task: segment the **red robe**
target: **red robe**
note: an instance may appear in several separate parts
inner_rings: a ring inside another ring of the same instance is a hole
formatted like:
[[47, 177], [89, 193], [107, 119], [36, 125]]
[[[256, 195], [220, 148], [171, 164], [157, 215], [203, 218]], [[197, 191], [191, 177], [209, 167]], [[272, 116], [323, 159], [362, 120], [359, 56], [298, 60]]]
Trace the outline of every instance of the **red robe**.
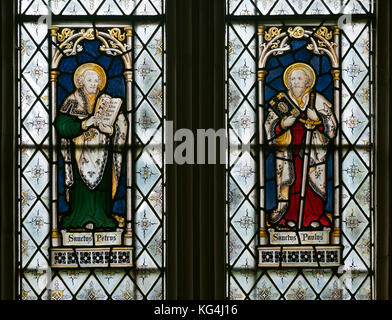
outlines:
[[[295, 182], [291, 185], [289, 195], [289, 207], [284, 217], [279, 224], [285, 226], [288, 220], [289, 221], [297, 222], [299, 213], [303, 163], [303, 159], [300, 155], [301, 150], [304, 150], [305, 146], [305, 141], [306, 131], [303, 124], [297, 121], [291, 129], [292, 139], [291, 145], [295, 171]], [[303, 226], [308, 227], [311, 222], [317, 221], [324, 226], [330, 226], [331, 222], [323, 215], [324, 211], [324, 203], [322, 198], [314, 192], [307, 181], [305, 196], [305, 203], [303, 219]], [[280, 126], [277, 126], [276, 131], [278, 135], [281, 131]], [[301, 118], [306, 119], [304, 111], [300, 116]], [[316, 129], [322, 131], [324, 127], [320, 126]]]

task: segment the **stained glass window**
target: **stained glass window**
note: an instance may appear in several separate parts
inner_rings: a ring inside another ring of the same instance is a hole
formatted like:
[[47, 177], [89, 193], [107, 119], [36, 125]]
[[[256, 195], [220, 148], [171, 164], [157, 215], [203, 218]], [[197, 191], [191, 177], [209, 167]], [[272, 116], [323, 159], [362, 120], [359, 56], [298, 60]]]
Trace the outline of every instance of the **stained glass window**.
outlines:
[[164, 23], [165, 1], [161, 0], [20, 0], [18, 4], [18, 186], [18, 272], [18, 297], [25, 300], [47, 299], [112, 300], [165, 299], [165, 167], [163, 149], [165, 106], [165, 28]]
[[227, 298], [233, 299], [278, 300], [323, 300], [372, 299], [374, 295], [374, 187], [373, 151], [374, 135], [374, 107], [373, 103], [374, 63], [373, 43], [375, 2], [347, 0], [227, 0], [226, 57], [227, 128], [230, 141], [227, 170]]

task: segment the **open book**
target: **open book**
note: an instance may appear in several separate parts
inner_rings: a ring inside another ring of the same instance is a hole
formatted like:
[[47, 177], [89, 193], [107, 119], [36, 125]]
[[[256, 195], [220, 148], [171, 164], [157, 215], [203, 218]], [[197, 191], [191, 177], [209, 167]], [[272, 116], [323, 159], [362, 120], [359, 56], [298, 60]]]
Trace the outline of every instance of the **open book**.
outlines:
[[113, 98], [108, 95], [102, 95], [99, 99], [98, 104], [96, 108], [95, 114], [95, 118], [101, 123], [111, 126], [113, 126], [114, 123], [116, 119], [122, 103], [122, 99], [120, 98]]

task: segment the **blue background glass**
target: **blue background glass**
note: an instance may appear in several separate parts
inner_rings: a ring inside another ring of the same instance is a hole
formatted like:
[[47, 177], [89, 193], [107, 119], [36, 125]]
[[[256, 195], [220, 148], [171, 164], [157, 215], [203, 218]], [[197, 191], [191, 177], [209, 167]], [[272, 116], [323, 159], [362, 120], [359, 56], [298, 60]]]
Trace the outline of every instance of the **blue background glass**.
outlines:
[[[333, 102], [333, 81], [331, 73], [331, 64], [329, 58], [324, 55], [315, 55], [306, 48], [308, 44], [307, 41], [300, 40], [296, 40], [291, 43], [292, 50], [284, 55], [271, 57], [267, 62], [266, 67], [268, 73], [265, 84], [265, 101], [268, 102], [277, 94], [282, 91], [288, 91], [283, 82], [283, 74], [286, 68], [290, 65], [297, 62], [303, 62], [312, 66], [316, 73], [317, 78], [316, 85], [316, 91], [322, 94], [331, 102]], [[266, 210], [271, 210], [276, 208], [276, 198], [275, 157], [274, 152], [265, 151], [266, 167]], [[325, 212], [333, 213], [333, 155], [330, 153], [327, 166], [327, 200], [325, 206]], [[268, 113], [268, 103], [266, 103], [264, 108], [265, 118]]]
[[[58, 79], [57, 92], [57, 106], [58, 110], [67, 97], [76, 90], [73, 81], [73, 76], [75, 71], [81, 64], [89, 62], [95, 63], [103, 67], [107, 76], [107, 83], [103, 91], [113, 97], [117, 97], [122, 98], [124, 102], [126, 98], [126, 88], [125, 81], [123, 76], [124, 68], [123, 62], [121, 56], [108, 56], [98, 48], [103, 44], [96, 39], [91, 41], [85, 41], [81, 43], [84, 48], [80, 54], [73, 56], [63, 57], [59, 65], [59, 70], [61, 73]], [[126, 188], [125, 183], [125, 159], [123, 158], [122, 170], [118, 187], [114, 200], [113, 209], [113, 213], [125, 216], [125, 192]], [[64, 165], [64, 161], [59, 151], [58, 177], [59, 187], [58, 193], [59, 203], [59, 210], [60, 214], [67, 212], [70, 208], [65, 198]]]

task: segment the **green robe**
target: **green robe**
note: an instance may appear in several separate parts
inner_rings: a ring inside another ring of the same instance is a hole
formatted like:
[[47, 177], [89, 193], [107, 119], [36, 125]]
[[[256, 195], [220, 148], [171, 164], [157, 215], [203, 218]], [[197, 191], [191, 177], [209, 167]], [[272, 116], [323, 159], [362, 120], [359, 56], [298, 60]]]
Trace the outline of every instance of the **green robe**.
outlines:
[[[75, 145], [71, 141], [72, 166], [74, 181], [70, 191], [70, 199], [71, 214], [63, 217], [62, 224], [64, 228], [82, 228], [89, 223], [93, 223], [95, 228], [115, 228], [118, 224], [111, 216], [113, 206], [112, 195], [112, 152], [109, 150], [107, 161], [102, 179], [98, 185], [92, 191], [87, 187], [80, 176], [79, 170], [74, 157], [75, 151]], [[55, 122], [55, 126], [60, 137], [72, 140], [74, 138], [83, 134], [82, 124], [82, 120], [75, 116], [59, 113]]]

